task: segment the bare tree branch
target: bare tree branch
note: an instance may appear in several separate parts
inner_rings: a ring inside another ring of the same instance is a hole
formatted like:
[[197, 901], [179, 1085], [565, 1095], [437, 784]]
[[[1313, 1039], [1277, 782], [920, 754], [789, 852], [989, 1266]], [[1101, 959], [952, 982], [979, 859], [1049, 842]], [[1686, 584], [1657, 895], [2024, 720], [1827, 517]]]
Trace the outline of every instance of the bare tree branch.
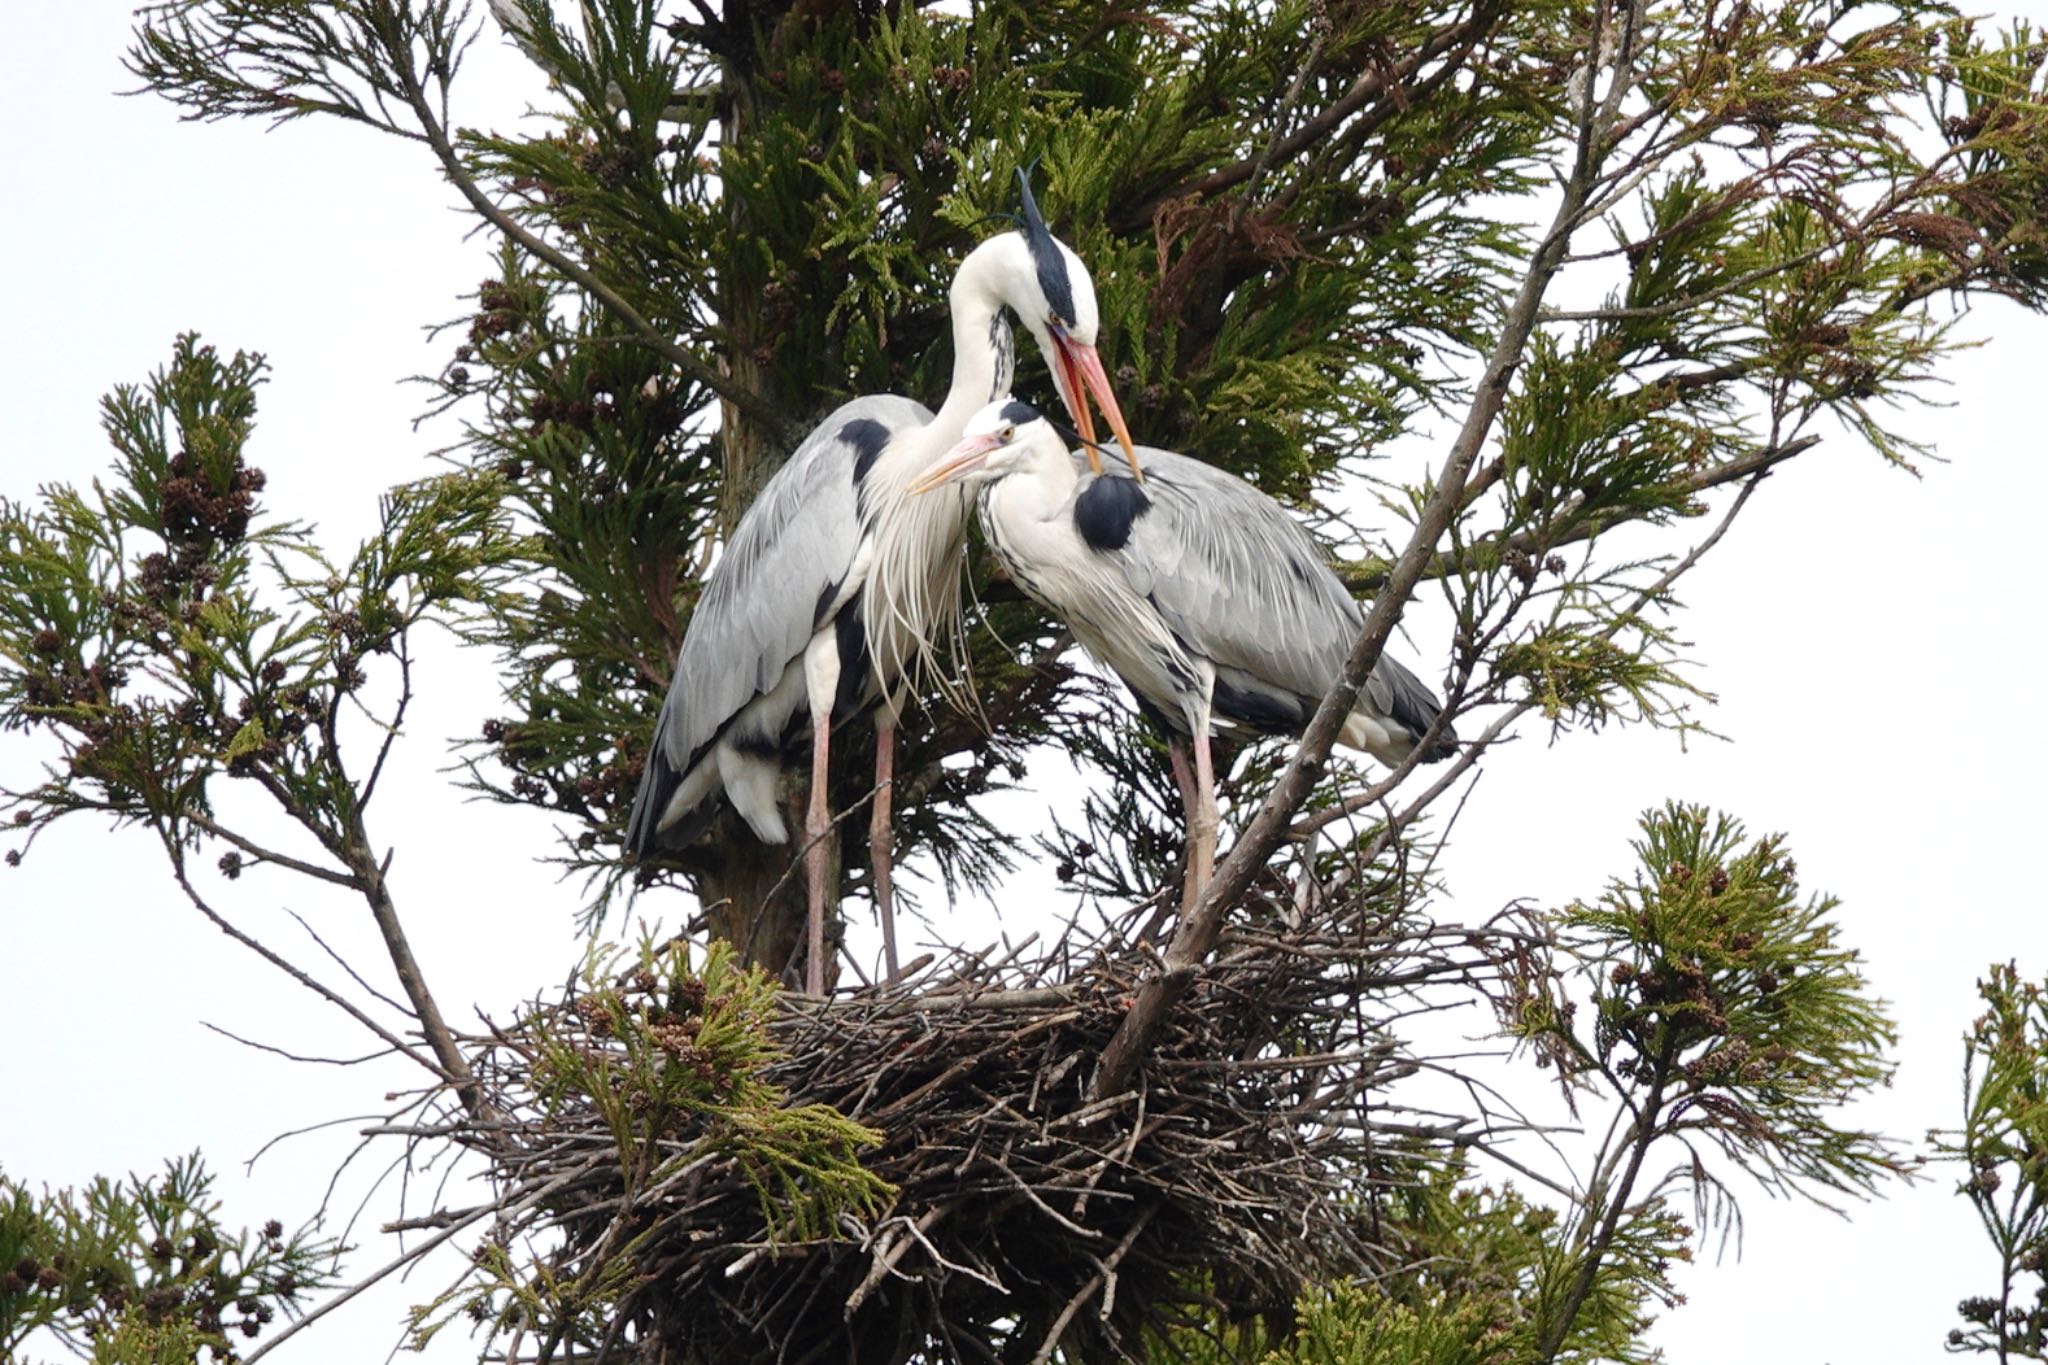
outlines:
[[1143, 980], [1131, 1008], [1104, 1053], [1091, 1092], [1100, 1097], [1125, 1090], [1176, 1001], [1187, 992], [1220, 932], [1226, 908], [1236, 903], [1285, 836], [1293, 816], [1321, 778], [1333, 744], [1411, 594], [1434, 555], [1434, 547], [1460, 506], [1466, 480], [1503, 404], [1529, 338], [1537, 324], [1543, 295], [1562, 261], [1590, 187], [1593, 170], [1590, 113], [1582, 120], [1580, 152], [1552, 222], [1533, 254], [1460, 431], [1418, 523], [1367, 618], [1338, 684], [1325, 696], [1292, 759], [1228, 857], [1218, 867], [1198, 901], [1182, 919], [1165, 953], [1163, 969]]

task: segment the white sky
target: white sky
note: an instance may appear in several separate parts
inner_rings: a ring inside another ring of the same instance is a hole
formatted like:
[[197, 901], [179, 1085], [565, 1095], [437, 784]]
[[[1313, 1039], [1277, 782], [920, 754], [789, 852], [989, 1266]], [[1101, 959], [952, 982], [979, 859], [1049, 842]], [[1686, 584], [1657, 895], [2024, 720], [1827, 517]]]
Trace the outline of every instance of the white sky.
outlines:
[[[2039, 410], [2048, 324], [1996, 306], [1966, 325], [1987, 343], [1950, 367], [1953, 406], [1918, 419], [1947, 458], [1916, 481], [1839, 438], [1773, 479], [1723, 546], [1686, 584], [1686, 630], [1721, 702], [1708, 721], [1734, 742], [1693, 745], [1634, 731], [1508, 746], [1490, 757], [1445, 864], [1459, 917], [1479, 917], [1518, 895], [1551, 904], [1592, 892], [1625, 864], [1636, 812], [1671, 796], [1709, 802], [1791, 837], [1804, 884], [1842, 897], [1841, 919], [1901, 1024], [1898, 1082], [1856, 1117], [1907, 1139], [1956, 1121], [1960, 1036], [1984, 965], [2011, 956], [2036, 977], [2048, 970], [2036, 861], [2047, 745], [2023, 704], [2037, 670], [2038, 511], [2048, 494]], [[0, 258], [14, 262], [0, 335], [0, 494], [20, 499], [48, 480], [87, 481], [106, 467], [95, 411], [101, 393], [165, 363], [177, 331], [267, 353], [274, 365], [252, 457], [270, 473], [268, 507], [319, 521], [326, 545], [340, 551], [371, 525], [378, 490], [424, 471], [430, 439], [408, 425], [425, 394], [398, 381], [446, 359], [423, 335], [488, 268], [422, 150], [341, 126], [180, 125], [161, 101], [116, 98], [128, 20], [118, 6], [15, 0], [1, 53]], [[200, 1021], [300, 1051], [358, 1051], [352, 1031], [202, 923], [176, 896], [150, 837], [69, 822], [0, 883], [0, 1169], [59, 1186], [201, 1147], [219, 1172], [231, 1225], [306, 1213], [351, 1129], [289, 1143], [246, 1172], [241, 1163], [277, 1132], [380, 1108], [384, 1087], [406, 1077], [293, 1064], [228, 1043]], [[1934, 1358], [1963, 1295], [1993, 1290], [1991, 1257], [1946, 1171], [1840, 1218], [1751, 1196], [1744, 1256], [1680, 1271], [1690, 1301], [1655, 1331], [1675, 1365], [1745, 1358], [1886, 1364]], [[488, 660], [436, 658], [378, 832], [402, 831], [392, 876], [417, 949], [444, 1007], [497, 1009], [560, 980], [576, 953], [573, 892], [536, 861], [553, 841], [536, 817], [462, 803], [440, 774], [442, 743], [498, 709]], [[374, 961], [357, 908], [278, 875], [249, 875], [223, 901], [251, 930], [285, 940], [285, 904]], [[287, 1362], [360, 1361], [395, 1341], [401, 1309], [439, 1286], [432, 1279], [358, 1304], [278, 1353]], [[507, 121], [519, 62], [486, 42], [458, 122]], [[32, 754], [12, 735], [0, 742], [0, 769], [17, 781]], [[1426, 608], [1409, 617], [1417, 650], [1442, 637]], [[451, 1337], [431, 1357], [466, 1359], [466, 1343]]]

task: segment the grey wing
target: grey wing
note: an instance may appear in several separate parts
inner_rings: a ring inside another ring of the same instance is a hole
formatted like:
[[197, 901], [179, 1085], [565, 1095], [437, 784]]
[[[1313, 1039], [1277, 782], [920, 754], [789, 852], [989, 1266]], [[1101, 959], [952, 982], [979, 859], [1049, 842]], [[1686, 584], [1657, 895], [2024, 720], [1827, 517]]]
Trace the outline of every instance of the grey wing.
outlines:
[[1220, 665], [1246, 672], [1266, 683], [1308, 697], [1320, 696], [1336, 677], [1362, 622], [1358, 607], [1329, 568], [1323, 552], [1298, 522], [1272, 499], [1236, 477], [1185, 455], [1140, 447], [1150, 507], [1134, 521], [1124, 549], [1111, 553], [1134, 590], [1150, 598], [1171, 629], [1188, 645]]
[[[1132, 588], [1147, 595], [1179, 638], [1217, 664], [1306, 699], [1320, 698], [1337, 679], [1363, 624], [1362, 611], [1331, 569], [1322, 548], [1280, 504], [1234, 475], [1179, 453], [1140, 447], [1150, 508], [1133, 522], [1129, 541], [1115, 556]], [[1366, 704], [1419, 738], [1434, 721], [1442, 706], [1430, 689], [1397, 659], [1383, 653], [1361, 693]], [[1447, 733], [1433, 756], [1445, 754], [1455, 737]]]
[[790, 663], [801, 655], [854, 563], [861, 538], [858, 480], [889, 438], [932, 419], [928, 408], [893, 394], [857, 398], [832, 412], [767, 482], [724, 549], [688, 624], [629, 826], [628, 846], [645, 848], [667, 796], [736, 714], [756, 697], [773, 689]]

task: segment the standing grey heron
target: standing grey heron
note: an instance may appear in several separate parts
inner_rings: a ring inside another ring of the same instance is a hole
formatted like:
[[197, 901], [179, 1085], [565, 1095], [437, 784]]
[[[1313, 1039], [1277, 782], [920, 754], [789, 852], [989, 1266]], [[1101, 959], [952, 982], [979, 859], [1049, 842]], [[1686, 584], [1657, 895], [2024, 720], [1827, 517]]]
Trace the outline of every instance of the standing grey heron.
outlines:
[[[1142, 711], [1164, 731], [1187, 813], [1189, 840], [1187, 902], [1198, 895], [1212, 870], [1217, 826], [1210, 748], [1211, 731], [1298, 735], [1340, 673], [1362, 626], [1362, 613], [1307, 532], [1273, 499], [1235, 476], [1181, 454], [1139, 446], [1143, 483], [1081, 464], [1051, 422], [1022, 401], [1004, 400], [990, 403], [967, 424], [960, 443], [911, 487], [912, 494], [978, 483], [983, 530], [997, 559], [1023, 592], [1064, 619], [1084, 649], [1120, 675]], [[1456, 751], [1451, 725], [1437, 726], [1442, 703], [1408, 668], [1382, 655], [1343, 726], [1339, 741], [1394, 767], [1427, 739], [1422, 761], [1438, 761]]]
[[1099, 315], [1091, 278], [1076, 255], [1046, 229], [1023, 173], [1023, 226], [983, 241], [961, 262], [949, 294], [955, 357], [950, 391], [936, 414], [909, 398], [878, 394], [854, 399], [830, 413], [769, 480], [727, 543], [690, 619], [628, 821], [625, 848], [640, 858], [721, 789], [759, 840], [781, 844], [789, 839], [776, 794], [784, 756], [809, 722], [812, 738], [806, 857], [808, 906], [807, 989], [824, 990], [823, 929], [830, 829], [827, 766], [831, 730], [877, 706], [876, 782], [869, 840], [888, 971], [898, 972], [892, 915], [890, 801], [895, 724], [913, 671], [934, 632], [957, 618], [968, 503], [964, 494], [910, 499], [906, 486], [959, 440], [970, 415], [1010, 389], [1014, 356], [1005, 306], [1018, 314], [1046, 357], [1061, 398], [1093, 445], [1092, 395], [1137, 472], [1137, 457], [1094, 345]]

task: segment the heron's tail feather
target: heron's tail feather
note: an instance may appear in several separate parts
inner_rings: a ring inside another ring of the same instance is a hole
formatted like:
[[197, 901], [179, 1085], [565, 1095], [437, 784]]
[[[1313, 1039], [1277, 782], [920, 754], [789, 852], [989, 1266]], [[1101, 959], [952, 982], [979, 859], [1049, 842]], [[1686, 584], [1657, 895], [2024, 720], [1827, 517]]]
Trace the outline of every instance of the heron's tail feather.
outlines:
[[[1383, 656], [1375, 667], [1369, 690], [1377, 696], [1384, 687], [1386, 698], [1380, 709], [1406, 733], [1404, 748], [1413, 748], [1438, 720], [1442, 710], [1442, 702], [1418, 677], [1396, 660]], [[1422, 762], [1435, 762], [1451, 757], [1457, 750], [1457, 738], [1453, 726], [1447, 725], [1421, 757]]]
[[662, 818], [682, 777], [669, 760], [667, 742], [668, 716], [664, 708], [645, 759], [642, 775], [628, 819], [624, 840], [624, 851], [634, 859], [644, 858], [654, 851]]

